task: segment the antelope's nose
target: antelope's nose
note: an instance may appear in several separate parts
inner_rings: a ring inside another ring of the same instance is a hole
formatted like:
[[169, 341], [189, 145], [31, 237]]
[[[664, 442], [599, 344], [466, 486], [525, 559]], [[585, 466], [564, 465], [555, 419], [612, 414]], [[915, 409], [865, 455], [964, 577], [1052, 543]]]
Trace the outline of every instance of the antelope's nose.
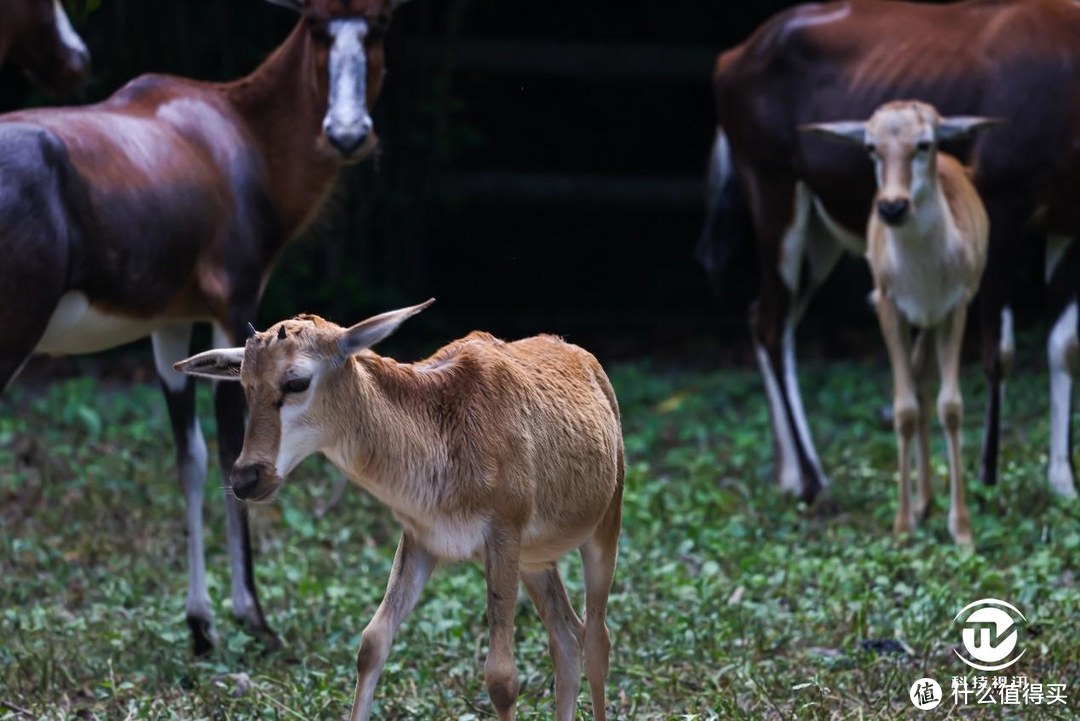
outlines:
[[372, 131], [372, 123], [370, 117], [366, 117], [361, 120], [350, 122], [337, 122], [329, 117], [323, 127], [328, 141], [331, 145], [342, 157], [347, 158], [351, 157], [364, 145]]
[[909, 200], [905, 199], [882, 199], [877, 202], [877, 211], [882, 220], [886, 223], [892, 225], [898, 224], [906, 218], [910, 211], [911, 204]]
[[327, 137], [331, 145], [344, 157], [351, 157], [363, 144], [367, 138], [367, 133], [359, 135], [328, 135]]
[[268, 476], [265, 468], [260, 464], [253, 464], [244, 466], [234, 466], [231, 476], [231, 484], [234, 495], [242, 501], [252, 497], [256, 492], [264, 478]]

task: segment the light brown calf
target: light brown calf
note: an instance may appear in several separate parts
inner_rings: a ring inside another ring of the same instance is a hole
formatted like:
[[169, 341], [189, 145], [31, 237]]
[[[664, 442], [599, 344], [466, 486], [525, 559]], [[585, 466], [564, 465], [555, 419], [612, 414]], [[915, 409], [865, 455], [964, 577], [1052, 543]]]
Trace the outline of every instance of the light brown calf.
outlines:
[[[964, 496], [960, 436], [963, 407], [958, 378], [961, 348], [968, 304], [977, 291], [986, 260], [989, 225], [984, 207], [964, 168], [954, 157], [937, 151], [938, 142], [961, 136], [1000, 121], [977, 117], [942, 118], [931, 105], [912, 101], [894, 101], [881, 106], [868, 121], [827, 123], [804, 126], [805, 130], [843, 138], [866, 146], [874, 162], [878, 189], [869, 221], [867, 258], [876, 284], [873, 298], [894, 374], [894, 419], [898, 440], [900, 501], [894, 524], [895, 533], [912, 533], [918, 516], [923, 518], [930, 507], [929, 418], [929, 379], [926, 371], [926, 353], [936, 352], [941, 385], [937, 400], [938, 416], [945, 430], [950, 464], [950, 498], [949, 530], [956, 543], [972, 543], [969, 515]], [[917, 507], [912, 509], [909, 475], [909, 447], [918, 429], [917, 461], [919, 480]], [[909, 324], [922, 329], [912, 351]]]
[[[438, 559], [484, 561], [487, 582], [490, 647], [485, 669], [488, 691], [501, 721], [514, 719], [518, 685], [513, 649], [513, 619], [520, 575], [549, 633], [556, 680], [557, 719], [573, 720], [580, 683], [582, 649], [596, 719], [605, 719], [605, 685], [610, 645], [605, 621], [607, 600], [615, 569], [624, 472], [620, 416], [615, 396], [603, 369], [590, 353], [549, 335], [507, 343], [481, 332], [451, 343], [423, 362], [404, 365], [368, 350], [430, 302], [380, 315], [346, 329], [309, 314], [288, 320], [249, 338], [245, 347], [210, 351], [175, 364], [184, 373], [242, 382], [250, 413], [243, 450], [233, 469], [232, 490], [240, 498], [261, 502], [273, 496], [287, 474], [304, 458], [319, 451], [393, 511], [403, 530], [384, 599], [363, 634], [357, 660], [358, 677], [351, 718], [356, 721], [369, 719], [375, 686], [397, 629], [411, 610]], [[577, 617], [554, 562], [576, 547], [582, 555], [586, 596], [585, 621]]]

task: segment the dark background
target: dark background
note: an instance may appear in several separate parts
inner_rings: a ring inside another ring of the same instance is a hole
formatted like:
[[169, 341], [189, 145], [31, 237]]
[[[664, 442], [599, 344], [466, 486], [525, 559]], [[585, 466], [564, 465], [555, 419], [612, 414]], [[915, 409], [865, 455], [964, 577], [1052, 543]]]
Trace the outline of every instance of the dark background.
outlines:
[[[282, 258], [257, 319], [262, 326], [300, 311], [316, 312], [342, 323], [435, 295], [439, 302], [419, 328], [444, 340], [478, 327], [509, 337], [546, 331], [598, 346], [603, 356], [670, 352], [747, 361], [746, 308], [755, 291], [757, 271], [752, 248], [743, 248], [715, 289], [693, 258], [704, 207], [703, 176], [715, 125], [709, 80], [717, 52], [742, 40], [762, 21], [791, 2], [635, 1], [414, 0], [398, 9], [388, 43], [388, 79], [374, 114], [382, 152], [375, 162], [347, 169], [322, 224]], [[78, 102], [100, 100], [137, 74], [155, 71], [223, 81], [249, 72], [287, 35], [297, 16], [260, 0], [80, 0], [72, 13], [94, 56], [94, 75]], [[848, 257], [818, 298], [800, 332], [801, 354], [877, 352], [877, 327], [864, 301], [871, 284], [862, 260]], [[5, 106], [47, 103], [8, 69], [2, 80]], [[1038, 290], [1019, 310], [1037, 315]]]

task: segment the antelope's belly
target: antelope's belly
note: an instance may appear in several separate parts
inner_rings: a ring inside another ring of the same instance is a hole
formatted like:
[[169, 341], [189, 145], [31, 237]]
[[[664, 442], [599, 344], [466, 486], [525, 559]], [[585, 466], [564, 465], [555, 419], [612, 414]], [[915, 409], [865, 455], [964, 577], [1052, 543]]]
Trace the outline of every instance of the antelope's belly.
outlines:
[[[486, 517], [471, 520], [443, 517], [421, 521], [398, 513], [397, 517], [405, 529], [431, 553], [442, 560], [459, 561], [482, 560], [490, 523]], [[572, 532], [558, 531], [529, 524], [522, 532], [519, 564], [526, 572], [549, 567], [557, 560], [586, 541], [594, 527]]]
[[454, 561], [478, 560], [482, 558], [489, 523], [485, 517], [471, 520], [443, 517], [419, 521], [400, 514], [396, 514], [399, 521], [431, 554], [443, 560]]
[[52, 355], [68, 355], [90, 353], [108, 349], [142, 338], [171, 321], [164, 318], [138, 318], [109, 312], [91, 305], [86, 295], [78, 291], [69, 291], [62, 296], [50, 319], [43, 336], [35, 347], [35, 352]]

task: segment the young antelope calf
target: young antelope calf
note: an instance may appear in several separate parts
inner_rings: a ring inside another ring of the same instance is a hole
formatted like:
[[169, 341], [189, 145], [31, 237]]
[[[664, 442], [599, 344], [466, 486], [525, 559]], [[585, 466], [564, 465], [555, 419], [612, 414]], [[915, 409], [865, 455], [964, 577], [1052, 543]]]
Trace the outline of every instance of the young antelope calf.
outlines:
[[[963, 486], [960, 443], [962, 404], [958, 375], [967, 306], [977, 290], [986, 260], [989, 225], [986, 211], [963, 166], [954, 157], [937, 151], [938, 142], [967, 134], [998, 121], [979, 117], [940, 117], [935, 108], [922, 102], [900, 101], [883, 104], [868, 121], [815, 124], [803, 129], [851, 140], [865, 146], [874, 161], [878, 190], [869, 221], [867, 254], [875, 284], [873, 298], [894, 375], [894, 415], [899, 457], [899, 506], [894, 524], [895, 533], [911, 533], [917, 516], [924, 517], [930, 505], [929, 420], [929, 382], [926, 355], [935, 350], [941, 385], [937, 400], [938, 415], [946, 434], [950, 472], [949, 531], [956, 542], [968, 544], [973, 540]], [[909, 446], [918, 430], [917, 462], [919, 479], [917, 508], [912, 509], [909, 476]], [[909, 324], [922, 329], [911, 351]]]
[[[269, 500], [292, 469], [307, 456], [319, 451], [394, 512], [403, 529], [384, 599], [363, 633], [357, 659], [358, 675], [351, 720], [369, 719], [376, 681], [388, 656], [393, 636], [414, 606], [438, 559], [484, 561], [491, 643], [484, 672], [491, 700], [501, 721], [514, 719], [518, 685], [513, 649], [513, 624], [519, 574], [548, 631], [556, 681], [557, 719], [573, 720], [580, 683], [582, 649], [595, 719], [605, 719], [605, 681], [610, 661], [605, 609], [616, 563], [624, 470], [619, 408], [607, 376], [592, 354], [549, 335], [506, 343], [479, 331], [446, 346], [425, 362], [404, 365], [368, 350], [433, 301], [423, 304], [382, 314], [345, 329], [315, 316], [301, 315], [248, 338], [244, 347], [209, 351], [175, 364], [181, 372], [242, 383], [250, 412], [244, 443], [230, 482], [237, 497], [255, 502]], [[586, 601], [584, 622], [576, 615], [555, 565], [555, 561], [576, 547], [582, 555]]]

